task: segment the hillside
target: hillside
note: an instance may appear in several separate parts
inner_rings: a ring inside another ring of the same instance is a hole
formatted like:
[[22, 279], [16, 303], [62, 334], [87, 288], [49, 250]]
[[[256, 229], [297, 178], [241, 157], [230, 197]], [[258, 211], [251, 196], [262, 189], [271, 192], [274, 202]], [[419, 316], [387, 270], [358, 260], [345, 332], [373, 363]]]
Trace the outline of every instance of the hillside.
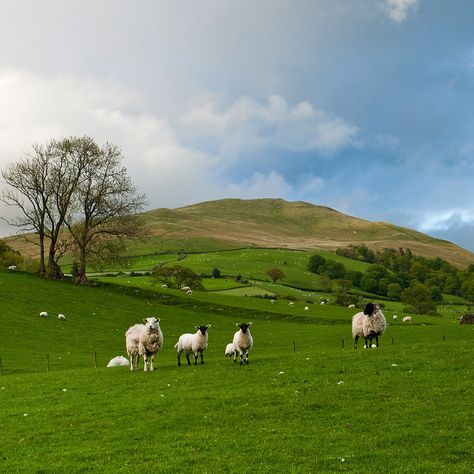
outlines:
[[372, 222], [347, 215], [327, 207], [319, 206], [304, 202], [290, 202], [280, 199], [263, 199], [253, 200], [226, 199], [206, 202], [175, 209], [158, 209], [144, 213], [153, 239], [158, 239], [163, 246], [168, 241], [174, 241], [186, 249], [186, 240], [214, 241], [214, 247], [228, 248], [249, 246], [287, 248], [307, 250], [316, 249], [331, 250], [341, 246], [364, 244], [373, 249], [408, 247], [415, 253], [431, 258], [439, 257], [461, 267], [474, 263], [474, 254], [447, 241], [440, 240], [410, 229], [382, 222]]
[[[246, 247], [282, 248], [306, 250], [332, 250], [342, 246], [364, 244], [373, 249], [408, 247], [416, 254], [431, 258], [439, 257], [461, 268], [474, 262], [474, 254], [447, 241], [440, 240], [410, 229], [382, 222], [372, 222], [347, 215], [330, 208], [299, 201], [291, 203], [281, 199], [260, 199], [254, 200], [225, 199], [200, 203], [175, 209], [162, 208], [142, 213], [149, 230], [149, 237], [146, 241], [130, 243], [129, 250], [130, 255], [144, 255], [169, 250], [199, 251], [228, 249]], [[38, 251], [36, 246], [21, 239], [8, 239], [8, 243], [14, 248], [31, 257]]]

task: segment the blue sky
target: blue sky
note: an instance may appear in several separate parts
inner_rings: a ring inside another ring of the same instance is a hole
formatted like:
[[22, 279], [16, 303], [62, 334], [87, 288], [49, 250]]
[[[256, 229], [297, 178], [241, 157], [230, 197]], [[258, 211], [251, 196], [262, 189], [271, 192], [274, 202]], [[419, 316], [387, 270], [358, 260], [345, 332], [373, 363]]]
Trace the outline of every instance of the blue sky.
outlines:
[[[0, 167], [16, 161], [36, 143], [63, 136], [89, 134], [101, 143], [107, 141], [123, 146], [126, 167], [141, 191], [147, 194], [151, 208], [180, 206], [211, 199], [277, 197], [328, 206], [358, 217], [411, 227], [474, 250], [474, 3], [470, 0], [282, 0], [122, 1], [0, 0]], [[3, 216], [11, 216], [13, 210], [0, 207]], [[0, 230], [5, 235], [11, 231], [3, 225]]]

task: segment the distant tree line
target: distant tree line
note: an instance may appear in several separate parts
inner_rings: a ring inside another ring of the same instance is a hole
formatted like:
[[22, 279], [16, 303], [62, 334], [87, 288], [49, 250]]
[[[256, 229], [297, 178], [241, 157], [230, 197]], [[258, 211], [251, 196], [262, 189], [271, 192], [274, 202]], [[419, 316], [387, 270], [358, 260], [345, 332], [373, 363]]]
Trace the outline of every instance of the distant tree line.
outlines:
[[8, 187], [0, 196], [1, 200], [8, 205], [17, 207], [21, 211], [19, 216], [9, 221], [11, 225], [18, 227], [21, 232], [32, 233], [37, 237], [31, 241], [39, 246], [39, 274], [62, 279], [63, 273], [58, 262], [66, 252], [77, 256], [77, 283], [87, 283], [86, 266], [116, 259], [123, 249], [123, 238], [139, 236], [143, 229], [136, 215], [145, 203], [145, 197], [138, 194], [121, 162], [123, 155], [119, 147], [108, 143], [100, 147], [90, 136], [51, 140], [44, 145], [33, 145], [33, 150], [22, 159], [2, 170], [2, 176]]
[[[335, 251], [337, 255], [373, 264], [364, 273], [348, 271], [342, 263], [316, 255], [310, 257], [308, 269], [312, 272], [334, 280], [344, 280], [352, 282], [352, 285], [362, 290], [394, 300], [404, 301], [419, 311], [426, 312], [435, 309], [435, 303], [442, 301], [444, 293], [460, 296], [474, 302], [474, 265], [470, 265], [466, 270], [461, 270], [441, 258], [430, 259], [422, 256], [416, 256], [408, 249], [385, 249], [375, 252], [362, 245], [339, 248]], [[422, 306], [414, 303], [422, 301]]]

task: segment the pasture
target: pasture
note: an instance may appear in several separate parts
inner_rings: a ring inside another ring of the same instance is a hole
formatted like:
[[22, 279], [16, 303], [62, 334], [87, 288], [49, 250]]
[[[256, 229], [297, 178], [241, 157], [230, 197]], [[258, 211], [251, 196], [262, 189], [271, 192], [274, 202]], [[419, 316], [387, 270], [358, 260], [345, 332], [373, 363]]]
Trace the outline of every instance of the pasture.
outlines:
[[[139, 284], [141, 277], [128, 278], [130, 285], [110, 284], [85, 288], [66, 282], [47, 281], [27, 274], [0, 271], [1, 333], [0, 420], [0, 472], [200, 472], [273, 472], [315, 473], [324, 472], [472, 472], [474, 468], [472, 392], [474, 327], [458, 325], [456, 307], [448, 308], [439, 316], [415, 317], [412, 325], [392, 321], [390, 315], [399, 308], [388, 303], [386, 314], [389, 325], [378, 350], [352, 349], [350, 322], [354, 310], [332, 306], [310, 305], [310, 311], [304, 311], [304, 298], [290, 309], [284, 300], [272, 306], [268, 300], [225, 294], [233, 290], [196, 292], [189, 296], [174, 290], [164, 290]], [[165, 341], [152, 373], [130, 372], [128, 368], [104, 368], [110, 358], [124, 354], [124, 332], [129, 326], [150, 315], [160, 317]], [[204, 365], [177, 367], [174, 345], [180, 333], [193, 332], [197, 324], [211, 324]], [[224, 349], [236, 330], [235, 323], [251, 320], [255, 344], [248, 367], [224, 358]], [[48, 311], [49, 318], [39, 318], [39, 311]], [[59, 312], [66, 314], [66, 321], [56, 320]], [[49, 371], [45, 371], [48, 353]]]

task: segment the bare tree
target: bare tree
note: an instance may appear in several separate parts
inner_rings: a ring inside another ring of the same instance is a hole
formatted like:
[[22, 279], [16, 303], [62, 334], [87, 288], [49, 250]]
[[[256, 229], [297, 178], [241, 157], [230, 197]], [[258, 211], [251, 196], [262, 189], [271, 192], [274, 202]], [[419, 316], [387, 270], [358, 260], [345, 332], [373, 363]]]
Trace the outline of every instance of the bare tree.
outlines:
[[143, 234], [143, 227], [136, 214], [145, 205], [145, 196], [139, 195], [121, 162], [123, 155], [119, 147], [110, 144], [106, 144], [88, 156], [87, 162], [83, 170], [82, 178], [76, 189], [75, 196], [76, 198], [74, 212], [70, 214], [66, 220], [67, 226], [74, 240], [78, 255], [78, 273], [77, 282], [81, 284], [87, 284], [86, 270], [87, 264], [92, 260], [97, 260], [101, 254], [105, 257], [110, 256], [113, 242], [125, 238], [137, 237]]
[[10, 206], [17, 206], [23, 215], [7, 221], [11, 225], [18, 227], [20, 232], [34, 232], [38, 237], [38, 241], [30, 240], [40, 246], [40, 255], [39, 274], [46, 275], [45, 250], [46, 224], [48, 216], [48, 209], [51, 204], [52, 199], [49, 175], [52, 159], [52, 148], [50, 144], [45, 146], [37, 145], [32, 146], [34, 153], [25, 157], [22, 161], [11, 165], [2, 171], [2, 177], [10, 189], [5, 190], [0, 197], [3, 202]]

